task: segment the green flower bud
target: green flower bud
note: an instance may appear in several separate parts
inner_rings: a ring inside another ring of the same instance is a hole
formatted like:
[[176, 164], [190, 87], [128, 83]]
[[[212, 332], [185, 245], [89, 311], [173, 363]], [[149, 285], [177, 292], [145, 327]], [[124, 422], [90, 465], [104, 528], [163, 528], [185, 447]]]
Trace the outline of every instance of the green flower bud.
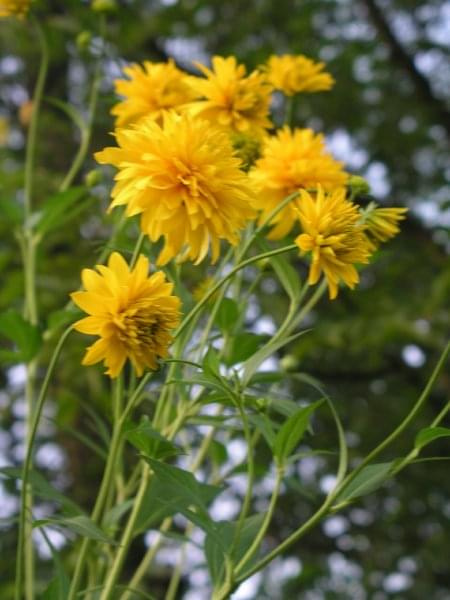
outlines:
[[76, 38], [76, 43], [78, 50], [82, 52], [87, 50], [89, 47], [92, 39], [92, 35], [91, 32], [85, 30], [79, 33]]
[[101, 182], [102, 180], [102, 174], [100, 170], [98, 170], [94, 169], [94, 170], [89, 171], [85, 176], [84, 180], [87, 187], [91, 188], [95, 186]]
[[297, 369], [299, 364], [298, 360], [295, 356], [291, 355], [286, 355], [280, 359], [280, 366], [283, 371], [293, 371]]
[[115, 0], [93, 0], [91, 7], [93, 11], [100, 12], [112, 12], [116, 10], [117, 10], [117, 4]]
[[370, 193], [370, 186], [368, 182], [361, 176], [353, 175], [349, 179], [347, 184], [353, 195], [354, 196], [362, 195]]

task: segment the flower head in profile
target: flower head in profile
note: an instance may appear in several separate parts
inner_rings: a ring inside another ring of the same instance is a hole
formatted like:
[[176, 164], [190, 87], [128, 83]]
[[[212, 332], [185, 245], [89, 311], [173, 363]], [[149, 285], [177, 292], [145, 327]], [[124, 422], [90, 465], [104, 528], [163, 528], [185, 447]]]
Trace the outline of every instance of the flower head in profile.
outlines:
[[237, 63], [235, 56], [227, 57], [213, 56], [212, 61], [212, 70], [196, 62], [197, 67], [201, 70], [206, 78], [194, 77], [190, 79], [191, 87], [199, 99], [189, 106], [192, 114], [199, 115], [217, 124], [225, 129], [237, 132], [248, 132], [252, 130], [263, 130], [273, 126], [268, 117], [271, 98], [272, 87], [268, 84], [265, 74], [254, 71], [247, 75], [245, 66]]
[[384, 208], [378, 207], [376, 203], [372, 202], [361, 212], [362, 216], [361, 222], [366, 226], [366, 233], [372, 245], [374, 250], [382, 243], [395, 236], [400, 230], [398, 223], [405, 218], [405, 214], [408, 209], [396, 207]]
[[324, 70], [325, 66], [324, 62], [316, 62], [302, 55], [296, 55], [286, 54], [279, 56], [274, 55], [269, 58], [266, 66], [267, 78], [274, 88], [289, 96], [302, 92], [316, 92], [329, 90], [334, 84], [334, 80], [332, 76]]
[[255, 214], [251, 206], [252, 188], [245, 173], [240, 169], [241, 161], [234, 156], [229, 137], [206, 121], [187, 115], [167, 114], [161, 126], [151, 119], [147, 119], [128, 129], [119, 130], [116, 135], [119, 148], [107, 148], [95, 155], [98, 162], [112, 164], [118, 168], [111, 206], [126, 205], [127, 216], [141, 214], [141, 229], [154, 242], [164, 236], [164, 246], [158, 258], [158, 264], [164, 264], [176, 256], [180, 260], [189, 259], [199, 263], [206, 255], [211, 246], [213, 261], [217, 260], [220, 249], [220, 239], [228, 240], [232, 245], [237, 244], [240, 231]]
[[85, 291], [78, 291], [71, 294], [72, 301], [89, 315], [75, 323], [74, 328], [82, 333], [100, 336], [88, 349], [81, 364], [90, 365], [103, 361], [107, 369], [106, 373], [113, 379], [120, 373], [127, 359], [131, 361], [137, 375], [141, 376], [145, 369], [157, 369], [157, 359], [167, 357], [168, 347], [172, 340], [171, 332], [179, 323], [180, 299], [171, 294], [173, 285], [166, 281], [164, 273], [156, 272], [149, 276], [149, 260], [141, 254], [134, 268], [130, 269], [121, 255], [115, 251], [110, 257], [107, 266], [97, 265], [96, 270], [85, 268], [82, 272], [82, 280]]
[[[254, 168], [248, 174], [257, 187], [255, 207], [261, 211], [260, 222], [264, 222], [283, 199], [301, 189], [314, 189], [319, 185], [328, 191], [345, 185], [348, 177], [341, 163], [335, 160], [326, 150], [322, 135], [317, 135], [310, 129], [291, 129], [286, 126], [274, 136], [267, 138], [263, 147], [262, 157], [256, 161]], [[274, 226], [269, 235], [273, 239], [280, 239], [289, 233], [298, 219], [295, 207], [299, 205], [299, 201], [293, 201], [280, 211], [272, 221]]]
[[121, 127], [137, 121], [141, 118], [148, 116], [160, 121], [164, 113], [171, 109], [178, 109], [186, 103], [194, 99], [194, 95], [187, 83], [188, 76], [177, 68], [173, 60], [169, 59], [166, 63], [154, 63], [146, 60], [143, 65], [135, 64], [124, 68], [124, 72], [128, 79], [119, 79], [115, 81], [115, 89], [118, 94], [124, 96], [124, 100], [115, 105], [111, 111], [116, 117], [116, 126]]
[[311, 253], [311, 262], [308, 281], [309, 285], [315, 285], [323, 272], [327, 281], [330, 299], [334, 299], [338, 292], [338, 285], [341, 280], [349, 287], [353, 289], [359, 280], [358, 273], [354, 265], [368, 263], [371, 252], [371, 245], [364, 232], [364, 226], [360, 222], [360, 214], [356, 205], [346, 199], [346, 192], [344, 188], [335, 190], [328, 194], [320, 186], [315, 194], [311, 194], [305, 190], [301, 190], [298, 215], [303, 232], [294, 240], [302, 253]]
[[12, 16], [16, 16], [22, 18], [27, 14], [32, 0], [0, 0], [0, 18], [5, 17]]

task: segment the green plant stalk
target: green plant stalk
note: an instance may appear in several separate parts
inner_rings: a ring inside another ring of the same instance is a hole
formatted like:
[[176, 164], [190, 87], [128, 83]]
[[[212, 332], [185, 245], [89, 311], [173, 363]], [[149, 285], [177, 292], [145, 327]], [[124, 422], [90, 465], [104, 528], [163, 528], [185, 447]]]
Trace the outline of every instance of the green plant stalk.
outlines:
[[146, 492], [150, 476], [150, 468], [146, 463], [142, 463], [143, 471], [139, 488], [134, 502], [132, 511], [128, 520], [125, 530], [121, 539], [119, 548], [112, 566], [101, 593], [99, 600], [106, 600], [111, 597], [116, 581], [119, 575], [130, 544], [133, 537], [135, 524]]
[[[19, 526], [18, 543], [16, 565], [16, 573], [15, 596], [17, 600], [21, 600], [22, 596], [22, 567], [26, 541], [24, 538], [27, 530], [26, 524], [29, 517], [31, 521], [31, 506], [28, 504], [31, 494], [26, 493], [29, 488], [29, 476], [32, 463], [33, 448], [39, 423], [46, 397], [50, 381], [63, 346], [73, 327], [68, 327], [60, 338], [51, 357], [48, 369], [44, 378], [40, 392], [37, 401], [35, 410], [31, 414], [31, 419], [29, 432], [27, 438], [27, 445], [25, 458], [22, 469], [22, 484], [21, 499], [19, 519]], [[28, 592], [33, 594], [32, 583]], [[27, 385], [31, 385], [28, 380]]]
[[[113, 431], [111, 440], [110, 449], [98, 495], [91, 515], [91, 520], [95, 523], [99, 522], [103, 508], [108, 496], [114, 476], [118, 451], [120, 446], [122, 429], [125, 419], [123, 415], [128, 414], [133, 396], [119, 419], [114, 421]], [[66, 600], [74, 600], [77, 594], [77, 589], [84, 571], [88, 551], [91, 541], [89, 538], [84, 538], [78, 555], [74, 573], [68, 595]], [[123, 389], [120, 376], [115, 383], [113, 397], [114, 407], [121, 402], [121, 396]], [[114, 415], [118, 414], [118, 410], [114, 408]]]
[[182, 333], [192, 320], [214, 294], [218, 289], [239, 271], [249, 265], [259, 261], [264, 258], [281, 254], [297, 249], [295, 244], [289, 245], [256, 255], [243, 261], [234, 267], [231, 271], [215, 284], [207, 294], [203, 297], [201, 301], [196, 304], [186, 316], [175, 332], [174, 337], [177, 338]]
[[[361, 471], [369, 464], [386, 448], [401, 435], [423, 407], [450, 353], [450, 342], [449, 342], [440, 357], [422, 393], [411, 410], [405, 418], [390, 435], [367, 455], [361, 462], [341, 483], [336, 490], [335, 497], [343, 489], [350, 484]], [[341, 505], [337, 505], [335, 508], [341, 507]]]
[[[420, 453], [420, 449], [414, 447], [408, 454], [408, 455], [401, 460], [394, 468], [391, 473], [393, 477], [396, 474], [415, 460]], [[429, 427], [436, 427], [442, 420], [450, 410], [450, 400], [433, 421]]]
[[230, 558], [239, 541], [244, 523], [250, 509], [255, 474], [254, 461], [254, 447], [250, 429], [248, 425], [248, 420], [241, 402], [241, 398], [236, 398], [236, 404], [243, 424], [244, 436], [248, 447], [247, 462], [247, 487], [238, 520], [234, 537], [229, 554]]
[[[88, 117], [87, 128], [81, 132], [80, 144], [77, 152], [69, 170], [66, 175], [59, 188], [60, 192], [66, 191], [71, 185], [79, 171], [87, 155], [92, 134], [92, 130], [98, 99], [101, 74], [101, 70], [102, 56], [100, 55], [96, 61], [92, 85], [88, 103]], [[103, 15], [100, 20], [100, 35], [103, 39], [105, 30], [105, 21]]]
[[[147, 572], [154, 559], [162, 541], [162, 536], [160, 536], [150, 548], [147, 551], [129, 583], [129, 587], [136, 589], [140, 582]], [[194, 472], [197, 470], [205, 458], [208, 450], [213, 440], [217, 428], [214, 426], [204, 438], [194, 460], [190, 466], [190, 470]], [[173, 520], [172, 517], [168, 517], [163, 522], [159, 531], [163, 533], [169, 530]], [[129, 592], [127, 592], [121, 596], [120, 600], [129, 600], [130, 596]], [[223, 410], [222, 406], [218, 414], [220, 414]]]
[[[139, 488], [134, 502], [133, 507], [120, 542], [119, 548], [101, 594], [99, 600], [105, 600], [109, 598], [119, 576], [130, 545], [134, 535], [135, 524], [144, 499], [146, 490], [150, 479], [151, 473], [150, 467], [145, 463], [143, 463], [143, 471]], [[170, 429], [167, 433], [167, 437], [170, 441], [174, 437], [184, 421], [185, 416], [182, 412], [177, 418]]]
[[[24, 222], [22, 247], [24, 268], [25, 290], [25, 301], [24, 312], [25, 316], [32, 325], [38, 325], [38, 313], [36, 293], [36, 247], [31, 228], [32, 202], [36, 145], [40, 108], [48, 70], [49, 58], [48, 46], [44, 33], [37, 20], [33, 20], [39, 42], [41, 57], [39, 69], [33, 96], [33, 101], [31, 117], [27, 139], [24, 174]], [[25, 596], [27, 600], [34, 600], [34, 558], [31, 523], [33, 498], [31, 490], [27, 482], [28, 474], [22, 483], [20, 516], [19, 525], [16, 570], [15, 599], [19, 600], [22, 596], [22, 568], [24, 562], [25, 580]], [[31, 458], [31, 453], [34, 436], [32, 436], [36, 372], [37, 364], [35, 358], [27, 366], [25, 396], [27, 408], [26, 431], [26, 446]]]
[[[342, 489], [350, 483], [361, 471], [366, 466], [381, 452], [400, 435], [414, 418], [422, 407], [427, 399], [447, 359], [450, 352], [450, 341], [443, 352], [422, 393], [410, 412], [398, 427], [380, 444], [370, 453], [354, 471], [344, 478], [343, 475], [344, 470], [343, 467], [344, 463], [341, 458], [338, 472], [341, 478], [337, 480], [336, 484], [330, 492], [321, 506], [303, 525], [294, 532], [276, 548], [265, 556], [248, 571], [242, 574], [235, 582], [235, 586], [241, 583], [249, 577], [263, 568], [311, 529], [325, 516], [326, 516], [331, 508], [335, 509], [339, 507], [332, 507], [334, 501]], [[447, 410], [446, 406], [437, 417], [442, 418]]]

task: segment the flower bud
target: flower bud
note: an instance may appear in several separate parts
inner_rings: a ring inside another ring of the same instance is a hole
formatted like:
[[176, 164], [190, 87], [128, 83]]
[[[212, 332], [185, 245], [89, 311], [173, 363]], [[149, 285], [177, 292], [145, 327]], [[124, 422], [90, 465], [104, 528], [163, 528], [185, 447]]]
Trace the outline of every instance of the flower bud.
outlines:
[[84, 180], [87, 187], [91, 188], [95, 186], [101, 182], [102, 180], [102, 174], [100, 170], [98, 170], [94, 169], [94, 170], [89, 171], [85, 176]]
[[280, 366], [283, 371], [293, 371], [297, 369], [299, 364], [299, 363], [298, 359], [294, 356], [289, 354], [290, 355], [286, 355], [280, 359]]
[[349, 178], [347, 183], [348, 187], [351, 191], [354, 196], [362, 195], [370, 193], [370, 186], [368, 182], [361, 176], [354, 175]]
[[82, 52], [88, 50], [92, 39], [92, 33], [86, 30], [84, 30], [79, 33], [76, 38], [76, 44], [79, 51]]
[[117, 4], [115, 0], [93, 0], [91, 7], [95, 12], [112, 12], [116, 10], [117, 8]]

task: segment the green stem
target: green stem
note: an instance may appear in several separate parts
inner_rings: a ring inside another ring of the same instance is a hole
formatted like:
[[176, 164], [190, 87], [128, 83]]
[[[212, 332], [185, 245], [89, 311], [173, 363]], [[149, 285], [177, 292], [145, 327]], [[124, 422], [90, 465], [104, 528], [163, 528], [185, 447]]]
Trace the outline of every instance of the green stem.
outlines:
[[[95, 523], [99, 522], [102, 511], [113, 481], [116, 467], [116, 461], [121, 440], [122, 428], [125, 420], [124, 415], [128, 413], [130, 409], [131, 399], [129, 403], [119, 419], [114, 421], [114, 425], [108, 457], [99, 491], [96, 500], [91, 516], [91, 520]], [[84, 571], [87, 555], [91, 540], [88, 538], [84, 538], [78, 555], [74, 573], [68, 595], [66, 600], [74, 600], [77, 594], [77, 589]], [[121, 401], [122, 385], [120, 377], [115, 383], [113, 397], [114, 406], [116, 406]], [[117, 409], [114, 408], [114, 415], [118, 414]]]
[[[332, 506], [335, 499], [338, 495], [361, 471], [368, 464], [383, 450], [401, 434], [418, 413], [427, 399], [445, 363], [450, 352], [450, 341], [443, 352], [421, 395], [408, 415], [396, 429], [364, 459], [358, 467], [346, 477], [342, 478], [344, 470], [344, 461], [341, 460], [338, 472], [341, 478], [330, 492], [321, 506], [305, 523], [285, 540], [277, 547], [236, 580], [235, 586], [263, 568], [277, 556], [283, 552], [291, 545], [297, 541], [307, 532], [311, 529], [327, 514]], [[437, 417], [443, 418], [447, 408], [446, 406]], [[340, 506], [332, 508], [334, 510]]]
[[138, 517], [148, 484], [150, 473], [150, 467], [145, 463], [143, 463], [143, 473], [139, 489], [134, 502], [132, 511], [127, 523], [126, 527], [120, 542], [120, 546], [100, 596], [99, 600], [106, 600], [110, 598], [114, 588], [116, 581], [120, 574], [120, 572], [134, 534], [135, 524]]
[[235, 267], [212, 287], [207, 294], [203, 297], [201, 301], [196, 304], [186, 316], [176, 331], [174, 335], [175, 338], [181, 334], [197, 314], [221, 286], [234, 276], [234, 274], [249, 265], [259, 261], [259, 260], [298, 249], [295, 243], [287, 246], [280, 248], [251, 257], [243, 261]]
[[[342, 482], [336, 490], [335, 497], [343, 489], [350, 484], [363, 469], [386, 448], [401, 435], [423, 407], [450, 353], [450, 341], [441, 355], [439, 360], [430, 377], [422, 393], [414, 405], [410, 412], [405, 418], [390, 435], [367, 455], [361, 462]], [[336, 508], [340, 506], [339, 504]]]
[[[89, 147], [92, 135], [92, 130], [98, 99], [101, 76], [102, 55], [100, 55], [96, 62], [91, 90], [88, 103], [88, 109], [87, 126], [81, 130], [81, 136], [79, 148], [68, 172], [60, 186], [59, 190], [62, 192], [67, 190], [72, 183], [80, 169], [86, 157]], [[104, 32], [105, 22], [103, 17], [100, 22], [100, 36], [104, 38]]]
[[250, 546], [236, 567], [235, 572], [239, 573], [246, 564], [253, 556], [258, 549], [267, 531], [273, 516], [281, 485], [284, 474], [284, 467], [278, 467], [277, 469], [275, 486], [273, 490], [268, 508], [258, 533]]
[[[27, 445], [25, 458], [22, 469], [22, 488], [19, 521], [18, 547], [17, 551], [15, 597], [17, 600], [21, 600], [22, 596], [22, 570], [24, 551], [26, 552], [26, 543], [25, 536], [27, 519], [32, 519], [31, 507], [28, 503], [31, 494], [29, 491], [29, 476], [32, 463], [33, 448], [39, 423], [47, 393], [50, 381], [63, 346], [72, 328], [68, 327], [59, 340], [52, 355], [37, 401], [35, 410], [29, 413], [30, 423], [30, 427], [27, 439]], [[31, 545], [31, 538], [29, 542]]]

